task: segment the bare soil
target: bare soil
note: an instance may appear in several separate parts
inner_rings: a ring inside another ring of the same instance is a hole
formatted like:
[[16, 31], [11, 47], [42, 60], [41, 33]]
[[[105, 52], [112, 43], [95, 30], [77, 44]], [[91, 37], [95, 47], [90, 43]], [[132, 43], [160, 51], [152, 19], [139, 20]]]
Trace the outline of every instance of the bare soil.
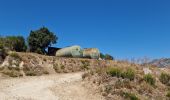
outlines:
[[83, 82], [82, 81], [82, 72], [78, 72], [78, 73], [57, 74], [48, 75], [40, 76], [27, 77], [17, 78], [0, 79], [0, 100], [104, 100], [102, 96], [91, 89], [89, 89], [85, 87]]

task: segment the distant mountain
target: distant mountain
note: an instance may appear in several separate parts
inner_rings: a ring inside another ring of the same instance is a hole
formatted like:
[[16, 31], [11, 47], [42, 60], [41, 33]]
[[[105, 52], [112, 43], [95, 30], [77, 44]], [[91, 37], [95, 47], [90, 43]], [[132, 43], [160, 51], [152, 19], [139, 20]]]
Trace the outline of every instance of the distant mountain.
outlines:
[[163, 58], [159, 59], [156, 59], [150, 62], [149, 64], [150, 64], [160, 67], [170, 67], [170, 58]]

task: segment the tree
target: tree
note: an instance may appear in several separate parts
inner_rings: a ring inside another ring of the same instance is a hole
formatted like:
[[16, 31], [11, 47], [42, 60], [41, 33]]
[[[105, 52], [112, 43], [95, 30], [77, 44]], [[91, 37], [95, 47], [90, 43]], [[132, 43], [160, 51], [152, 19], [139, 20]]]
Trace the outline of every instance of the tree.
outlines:
[[6, 37], [1, 37], [0, 39], [0, 43], [3, 47], [5, 49], [6, 48], [10, 50], [19, 52], [26, 51], [27, 48], [24, 37], [20, 36], [8, 36]]
[[7, 36], [6, 39], [6, 43], [8, 47], [12, 50], [19, 52], [26, 51], [27, 48], [24, 37], [20, 36]]
[[107, 54], [100, 53], [100, 58], [104, 60], [114, 60], [114, 59], [111, 55]]
[[31, 31], [29, 36], [28, 38], [28, 42], [29, 48], [31, 52], [34, 52], [42, 54], [48, 53], [45, 51], [47, 50], [45, 49], [53, 44], [57, 43], [58, 37], [52, 32], [50, 32], [48, 28], [44, 27], [40, 28], [39, 30]]
[[105, 54], [105, 60], [114, 60], [114, 59], [111, 55], [107, 54]]
[[100, 53], [100, 57], [101, 59], [105, 59], [105, 55], [102, 53]]
[[3, 44], [1, 44], [1, 39], [3, 38], [0, 38], [0, 63], [2, 63], [2, 60], [6, 58], [5, 57], [7, 56], [7, 54], [4, 48]]

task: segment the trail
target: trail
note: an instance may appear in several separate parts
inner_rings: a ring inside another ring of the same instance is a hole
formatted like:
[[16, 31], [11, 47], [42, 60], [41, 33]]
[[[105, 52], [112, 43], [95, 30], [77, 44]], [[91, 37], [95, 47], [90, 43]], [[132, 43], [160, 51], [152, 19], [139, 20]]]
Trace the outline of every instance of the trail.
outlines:
[[82, 73], [80, 72], [78, 73], [59, 74], [52, 75], [40, 76], [28, 77], [20, 78], [4, 79], [0, 79], [0, 100], [103, 100], [103, 98], [98, 94], [93, 91], [88, 89], [83, 86], [82, 81]]

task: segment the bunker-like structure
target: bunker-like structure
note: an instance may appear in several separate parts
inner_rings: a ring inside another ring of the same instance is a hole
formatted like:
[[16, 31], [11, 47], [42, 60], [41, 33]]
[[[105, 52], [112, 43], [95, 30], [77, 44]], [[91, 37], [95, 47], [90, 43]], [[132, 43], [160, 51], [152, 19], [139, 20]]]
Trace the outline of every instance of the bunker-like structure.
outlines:
[[96, 48], [86, 48], [88, 49], [84, 49], [82, 50], [83, 54], [84, 59], [85, 58], [98, 59], [100, 58], [100, 51]]
[[56, 52], [56, 56], [59, 57], [74, 57], [81, 58], [82, 56], [82, 51], [80, 46], [76, 45], [74, 46], [72, 46], [64, 48], [61, 49]]
[[51, 56], [55, 56], [57, 51], [61, 49], [61, 48], [52, 47], [48, 47], [48, 55]]

